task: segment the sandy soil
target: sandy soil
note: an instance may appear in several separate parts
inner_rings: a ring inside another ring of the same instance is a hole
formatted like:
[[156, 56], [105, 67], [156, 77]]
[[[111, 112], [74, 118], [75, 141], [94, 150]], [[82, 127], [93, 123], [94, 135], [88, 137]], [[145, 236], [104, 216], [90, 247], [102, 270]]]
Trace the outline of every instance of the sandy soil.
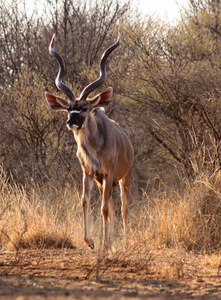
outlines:
[[116, 253], [111, 255], [107, 258], [100, 261], [97, 254], [85, 248], [68, 250], [67, 249], [53, 250], [25, 250], [18, 253], [2, 251], [0, 254], [0, 299], [8, 299], [27, 300], [34, 299], [38, 300], [45, 299], [102, 299], [106, 298], [111, 299], [143, 299], [147, 298], [156, 300], [171, 299], [221, 299], [221, 281], [220, 264], [214, 263], [214, 259], [200, 255], [197, 256], [189, 253], [181, 253], [177, 251], [163, 250], [153, 252], [149, 251], [141, 253]]

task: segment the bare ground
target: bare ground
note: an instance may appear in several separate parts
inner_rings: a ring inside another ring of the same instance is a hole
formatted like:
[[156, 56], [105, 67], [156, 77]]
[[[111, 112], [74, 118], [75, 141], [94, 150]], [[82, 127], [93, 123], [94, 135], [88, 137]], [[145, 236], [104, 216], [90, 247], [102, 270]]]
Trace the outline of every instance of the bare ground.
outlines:
[[160, 299], [221, 299], [221, 274], [219, 274], [220, 265], [218, 256], [210, 256], [196, 255], [180, 251], [166, 250], [137, 252], [137, 248], [133, 251], [128, 252], [117, 252], [102, 260], [98, 260], [98, 254], [85, 248], [80, 249], [38, 250], [22, 250], [17, 253], [13, 252], [3, 251], [0, 254], [0, 299], [8, 299], [27, 300], [34, 299], [38, 300], [45, 299], [102, 299], [106, 298], [111, 299]]

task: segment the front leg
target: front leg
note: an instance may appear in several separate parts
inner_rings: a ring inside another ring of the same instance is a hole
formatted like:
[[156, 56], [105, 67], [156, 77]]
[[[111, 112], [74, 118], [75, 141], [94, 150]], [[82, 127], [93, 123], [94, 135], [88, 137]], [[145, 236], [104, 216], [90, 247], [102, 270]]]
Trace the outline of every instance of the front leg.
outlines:
[[111, 242], [113, 234], [114, 227], [115, 211], [115, 207], [112, 199], [111, 192], [113, 184], [113, 180], [112, 177], [107, 175], [105, 179], [103, 180], [102, 193], [102, 206], [103, 224], [103, 228], [104, 232], [103, 236], [104, 240], [103, 245], [103, 250], [104, 256], [108, 254], [108, 250], [111, 246]]
[[93, 187], [93, 180], [88, 174], [83, 171], [83, 192], [81, 200], [82, 205], [83, 209], [84, 223], [84, 240], [88, 245], [91, 249], [94, 249], [94, 243], [92, 239], [90, 238], [89, 225], [89, 203], [91, 191]]

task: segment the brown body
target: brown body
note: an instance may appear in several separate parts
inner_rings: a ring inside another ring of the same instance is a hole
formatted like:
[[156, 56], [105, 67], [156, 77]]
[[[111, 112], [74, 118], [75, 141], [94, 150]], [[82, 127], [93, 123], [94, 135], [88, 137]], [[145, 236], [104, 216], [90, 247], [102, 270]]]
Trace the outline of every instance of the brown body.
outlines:
[[113, 186], [119, 183], [121, 191], [122, 213], [125, 235], [125, 240], [127, 234], [128, 212], [128, 202], [134, 156], [133, 152], [133, 148], [127, 133], [116, 123], [107, 117], [101, 107], [108, 105], [112, 95], [113, 89], [109, 88], [92, 99], [88, 99], [88, 94], [104, 81], [105, 75], [105, 63], [107, 56], [119, 45], [119, 40], [113, 46], [106, 50], [101, 61], [101, 74], [99, 79], [88, 86], [84, 90], [81, 94], [79, 99], [76, 99], [74, 95], [61, 80], [64, 75], [62, 72], [62, 66], [64, 72], [64, 65], [60, 56], [53, 48], [53, 38], [49, 48], [51, 54], [55, 56], [59, 62], [60, 69], [56, 81], [57, 86], [69, 97], [71, 101], [64, 100], [48, 93], [45, 94], [48, 102], [51, 107], [56, 110], [64, 110], [68, 111], [69, 118], [67, 122], [68, 129], [73, 130], [75, 139], [78, 145], [77, 154], [83, 170], [83, 186], [82, 203], [84, 215], [84, 238], [87, 244], [94, 249], [94, 243], [90, 236], [88, 220], [89, 215], [88, 211], [90, 195], [94, 181], [97, 183], [102, 199], [103, 229], [104, 227], [104, 250], [105, 254], [111, 243], [114, 229], [115, 213], [115, 208], [111, 193]]

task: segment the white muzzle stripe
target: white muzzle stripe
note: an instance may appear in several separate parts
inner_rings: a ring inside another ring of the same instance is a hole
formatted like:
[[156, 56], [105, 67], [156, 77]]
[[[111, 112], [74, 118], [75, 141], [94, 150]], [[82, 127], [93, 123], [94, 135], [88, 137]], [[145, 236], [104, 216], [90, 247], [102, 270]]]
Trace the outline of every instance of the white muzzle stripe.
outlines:
[[80, 111], [74, 110], [69, 112], [71, 113], [69, 114], [76, 113], [74, 114], [79, 113], [80, 113]]

